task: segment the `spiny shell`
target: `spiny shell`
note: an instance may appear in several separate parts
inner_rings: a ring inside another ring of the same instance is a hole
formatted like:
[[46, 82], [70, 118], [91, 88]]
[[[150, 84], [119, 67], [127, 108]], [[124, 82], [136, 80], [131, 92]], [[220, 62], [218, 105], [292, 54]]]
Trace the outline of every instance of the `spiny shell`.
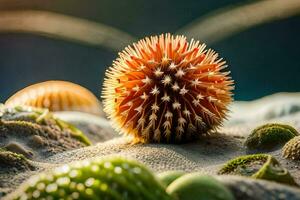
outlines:
[[204, 175], [199, 173], [192, 173], [180, 177], [171, 183], [167, 188], [167, 192], [171, 195], [175, 197], [180, 200], [233, 200], [235, 199], [233, 195], [228, 188], [211, 176]]
[[192, 40], [189, 43], [184, 36], [174, 36], [169, 34], [161, 35], [143, 39], [119, 53], [119, 57], [113, 62], [113, 66], [106, 71], [106, 76], [103, 89], [104, 109], [108, 116], [113, 122], [116, 129], [122, 133], [132, 135], [139, 142], [156, 142], [177, 143], [189, 141], [195, 139], [220, 125], [226, 116], [227, 106], [232, 100], [233, 80], [227, 75], [231, 72], [221, 72], [227, 66], [212, 49], [205, 50], [206, 46], [198, 41]]
[[27, 183], [20, 187], [20, 191], [14, 199], [58, 199], [101, 199], [112, 200], [116, 199], [133, 200], [152, 200], [156, 199], [165, 200], [171, 200], [171, 197], [165, 192], [165, 188], [160, 184], [150, 171], [138, 162], [118, 157], [108, 157], [110, 158], [96, 159], [87, 161], [79, 161], [72, 164], [62, 166], [54, 170], [53, 172], [43, 173], [29, 179]]
[[22, 105], [30, 106], [40, 108], [46, 108], [52, 111], [77, 111], [86, 112], [98, 115], [102, 115], [102, 111], [100, 103], [96, 97], [87, 89], [79, 85], [70, 82], [64, 81], [46, 81], [29, 86], [19, 91], [11, 97], [6, 101], [5, 105], [13, 107], [15, 106]]
[[220, 169], [219, 174], [240, 175], [245, 176], [249, 176], [253, 178], [271, 180], [269, 181], [274, 181], [291, 185], [297, 185], [293, 178], [290, 174], [288, 170], [282, 167], [276, 159], [270, 155], [266, 154], [255, 154], [251, 155], [241, 156], [233, 159], [228, 162]]
[[294, 160], [300, 160], [300, 136], [297, 136], [292, 139], [285, 144], [282, 150], [282, 155], [285, 159], [286, 158]]
[[250, 135], [247, 138], [245, 144], [249, 149], [261, 149], [272, 148], [285, 143], [295, 136], [299, 135], [299, 134], [296, 129], [295, 129], [291, 126], [284, 124], [273, 123], [269, 123], [258, 127], [252, 131]]

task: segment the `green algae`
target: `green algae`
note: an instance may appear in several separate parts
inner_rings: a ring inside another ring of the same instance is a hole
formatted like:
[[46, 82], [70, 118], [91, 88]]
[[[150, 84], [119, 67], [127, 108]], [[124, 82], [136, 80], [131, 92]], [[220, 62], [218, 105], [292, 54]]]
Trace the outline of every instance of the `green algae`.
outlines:
[[35, 168], [26, 158], [26, 157], [21, 154], [13, 153], [15, 152], [8, 151], [4, 148], [0, 148], [0, 169], [2, 170], [6, 169], [10, 170], [14, 169], [23, 171], [24, 170], [34, 170]]
[[69, 123], [64, 121], [57, 118], [55, 118], [55, 120], [57, 124], [61, 129], [62, 130], [68, 129], [72, 132], [72, 136], [83, 143], [87, 145], [91, 145], [91, 143], [89, 139], [85, 136], [85, 134], [73, 125]]

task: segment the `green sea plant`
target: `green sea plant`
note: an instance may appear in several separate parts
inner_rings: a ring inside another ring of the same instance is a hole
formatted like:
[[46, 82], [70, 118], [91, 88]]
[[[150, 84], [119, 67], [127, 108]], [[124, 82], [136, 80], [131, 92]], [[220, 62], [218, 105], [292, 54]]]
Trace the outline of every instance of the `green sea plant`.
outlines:
[[172, 200], [171, 196], [167, 194], [164, 187], [152, 173], [143, 165], [133, 160], [117, 157], [107, 157], [90, 160], [80, 161], [67, 165], [64, 165], [55, 169], [54, 171], [40, 174], [31, 178], [21, 186], [14, 199], [82, 199], [80, 200], [89, 199], [124, 200], [128, 199], [135, 200]]
[[184, 175], [180, 177], [174, 181], [167, 187], [166, 191], [175, 198], [182, 200], [233, 200], [235, 199], [233, 195], [229, 189], [221, 183], [214, 178], [210, 176], [205, 175], [198, 173], [189, 173], [191, 174]]
[[251, 155], [241, 156], [233, 159], [228, 162], [219, 170], [218, 174], [235, 175], [247, 176], [258, 179], [263, 179], [277, 182], [292, 185], [297, 185], [293, 178], [287, 169], [283, 168], [280, 164], [275, 158], [270, 155], [266, 154], [255, 154]]
[[300, 136], [296, 136], [298, 137], [295, 137], [286, 143], [282, 149], [282, 155], [285, 159], [286, 158], [294, 160], [300, 160]]
[[264, 125], [260, 126], [253, 130], [246, 140], [245, 143], [248, 149], [267, 149], [276, 147], [285, 143], [294, 137], [299, 135], [299, 134], [296, 129], [295, 129], [291, 126], [284, 124], [273, 123], [269, 123]]

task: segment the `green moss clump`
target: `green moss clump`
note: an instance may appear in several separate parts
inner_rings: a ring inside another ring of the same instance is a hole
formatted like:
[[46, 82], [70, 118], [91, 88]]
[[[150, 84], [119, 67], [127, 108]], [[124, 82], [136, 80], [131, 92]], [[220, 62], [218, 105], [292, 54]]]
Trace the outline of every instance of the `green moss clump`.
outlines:
[[49, 127], [53, 129], [69, 132], [72, 137], [86, 145], [91, 145], [91, 143], [87, 137], [85, 136], [83, 132], [78, 129], [74, 126], [68, 123], [56, 118], [46, 109], [35, 108], [23, 106], [17, 106], [13, 108], [6, 108], [5, 106], [1, 106], [0, 109], [0, 120], [5, 121], [23, 121]]
[[[242, 156], [235, 158], [229, 161], [219, 170], [218, 174], [229, 174], [234, 175], [251, 176], [257, 172], [261, 166], [265, 163], [268, 157], [268, 155], [266, 154], [253, 154], [255, 155], [250, 155]], [[252, 166], [251, 165], [253, 162], [256, 166], [256, 168], [249, 169], [248, 166], [248, 165]]]
[[293, 178], [290, 174], [287, 169], [283, 168], [280, 164], [275, 158], [270, 155], [264, 154], [253, 154], [255, 155], [250, 155], [238, 157], [230, 161], [226, 164], [219, 170], [218, 174], [226, 174], [246, 176], [259, 179], [263, 179], [277, 182], [292, 185], [297, 185]]
[[285, 144], [282, 150], [282, 155], [285, 159], [286, 158], [293, 160], [300, 160], [300, 136], [296, 136], [298, 137], [295, 137]]
[[0, 168], [1, 170], [5, 170], [6, 169], [10, 171], [13, 169], [15, 169], [19, 171], [28, 170], [33, 170], [36, 168], [21, 154], [19, 154], [8, 151], [2, 148], [0, 148]]
[[214, 178], [210, 176], [204, 175], [197, 173], [193, 173], [182, 176], [171, 183], [167, 188], [167, 192], [175, 198], [182, 200], [233, 200], [235, 199], [233, 195], [229, 189], [221, 183]]
[[97, 159], [86, 161], [80, 161], [69, 165], [65, 165], [58, 168], [51, 172], [40, 174], [30, 179], [20, 187], [20, 191], [13, 199], [49, 199], [69, 199], [70, 197], [73, 199], [95, 199], [118, 200], [139, 200], [154, 200], [158, 199], [163, 200], [170, 200], [173, 198], [166, 193], [165, 189], [162, 184], [158, 181], [148, 169], [141, 164], [135, 161], [118, 157], [107, 157], [102, 159]]
[[181, 171], [168, 171], [161, 173], [157, 175], [157, 176], [162, 183], [166, 186], [170, 185], [173, 181], [182, 176], [186, 174], [185, 172]]
[[285, 143], [294, 137], [299, 135], [299, 133], [293, 127], [284, 124], [270, 123], [271, 124], [267, 124], [260, 126], [253, 130], [246, 140], [245, 145], [246, 145], [248, 149], [264, 149], [273, 148], [277, 146]]

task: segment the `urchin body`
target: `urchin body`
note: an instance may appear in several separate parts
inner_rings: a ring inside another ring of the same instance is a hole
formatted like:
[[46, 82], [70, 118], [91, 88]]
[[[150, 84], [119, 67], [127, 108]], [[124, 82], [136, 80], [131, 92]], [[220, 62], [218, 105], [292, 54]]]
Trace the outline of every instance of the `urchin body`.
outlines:
[[107, 70], [103, 88], [104, 109], [116, 128], [123, 133], [133, 135], [137, 141], [146, 142], [154, 142], [179, 143], [189, 141], [196, 138], [221, 124], [223, 119], [226, 118], [227, 106], [232, 100], [233, 80], [228, 76], [229, 72], [221, 72], [225, 67], [225, 62], [218, 58], [218, 54], [211, 50], [205, 50], [205, 45], [193, 40], [187, 43], [185, 36], [174, 36], [167, 34], [143, 39], [122, 51], [114, 62], [112, 67]]

